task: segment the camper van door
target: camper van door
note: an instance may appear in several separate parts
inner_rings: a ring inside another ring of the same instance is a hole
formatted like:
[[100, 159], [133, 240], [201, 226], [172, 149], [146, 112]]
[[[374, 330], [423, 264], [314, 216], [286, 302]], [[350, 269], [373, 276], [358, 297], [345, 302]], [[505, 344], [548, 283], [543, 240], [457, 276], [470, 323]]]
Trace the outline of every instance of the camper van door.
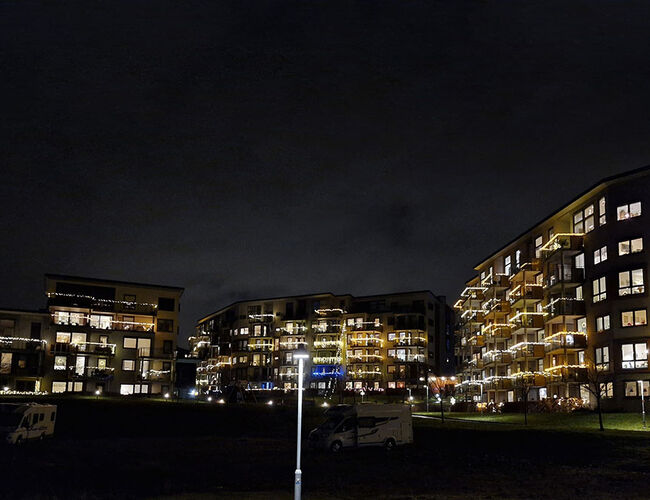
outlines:
[[342, 444], [342, 447], [355, 447], [357, 444], [357, 424], [355, 416], [349, 416], [344, 419], [339, 426], [336, 431], [335, 440], [339, 440]]

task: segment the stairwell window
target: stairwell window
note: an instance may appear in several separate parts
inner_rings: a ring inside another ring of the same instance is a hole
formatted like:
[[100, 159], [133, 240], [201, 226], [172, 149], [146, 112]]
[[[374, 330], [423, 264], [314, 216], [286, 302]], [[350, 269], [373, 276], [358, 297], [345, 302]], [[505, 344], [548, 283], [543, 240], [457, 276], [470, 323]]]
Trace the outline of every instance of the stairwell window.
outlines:
[[613, 396], [613, 382], [606, 382], [604, 383], [600, 383], [600, 386], [601, 398], [612, 398]]
[[606, 281], [606, 277], [604, 276], [598, 279], [592, 281], [592, 288], [593, 302], [596, 303], [607, 299]]
[[604, 246], [594, 252], [594, 265], [596, 265], [607, 260], [607, 246]]
[[635, 270], [619, 272], [619, 296], [623, 296], [633, 294], [640, 294], [645, 292], [644, 283], [643, 269], [637, 269]]
[[592, 204], [581, 210], [575, 213], [573, 217], [574, 225], [574, 233], [587, 233], [591, 231], [595, 228], [595, 224], [594, 205]]
[[536, 237], [535, 242], [535, 254], [537, 258], [541, 258], [541, 249], [543, 245], [543, 236], [539, 235], [541, 236]]
[[625, 344], [621, 344], [622, 358], [622, 369], [643, 369], [648, 367], [648, 352], [647, 345], [644, 341], [643, 343]]
[[595, 351], [595, 363], [597, 371], [604, 371], [609, 370], [610, 366], [609, 347], [605, 346], [606, 347], [596, 348]]
[[599, 208], [599, 225], [602, 225], [601, 226], [606, 224], [606, 201], [605, 197], [601, 197], [598, 204]]
[[621, 256], [636, 253], [643, 251], [643, 237], [634, 239], [622, 241], [618, 243], [618, 250], [619, 256]]
[[621, 221], [636, 217], [641, 215], [641, 202], [636, 202], [617, 207], [617, 220]]
[[596, 318], [596, 331], [598, 332], [602, 332], [610, 329], [610, 316], [608, 315], [603, 315], [605, 316], [600, 316]]

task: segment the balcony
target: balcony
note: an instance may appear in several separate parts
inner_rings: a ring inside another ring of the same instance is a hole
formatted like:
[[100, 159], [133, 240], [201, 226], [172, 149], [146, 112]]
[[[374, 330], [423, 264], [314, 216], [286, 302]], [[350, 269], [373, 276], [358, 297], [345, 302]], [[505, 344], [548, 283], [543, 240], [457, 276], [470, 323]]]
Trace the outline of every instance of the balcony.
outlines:
[[504, 290], [510, 287], [509, 276], [505, 274], [495, 274], [495, 275], [487, 277], [481, 281], [481, 285], [487, 289], [491, 289]]
[[138, 357], [141, 358], [155, 359], [166, 360], [171, 360], [175, 359], [175, 352], [167, 352], [163, 349], [141, 348], [138, 351]]
[[319, 324], [312, 324], [312, 328], [313, 332], [317, 334], [336, 333], [341, 333], [341, 324], [329, 324], [325, 325]]
[[549, 259], [558, 252], [563, 251], [573, 252], [577, 253], [583, 250], [584, 235], [575, 233], [561, 233], [554, 236], [546, 244], [541, 247], [540, 251], [544, 259]]
[[418, 346], [423, 347], [427, 345], [427, 341], [426, 337], [422, 336], [416, 336], [412, 337], [396, 338], [391, 341], [391, 345], [397, 347], [405, 346], [407, 347], [414, 346]]
[[137, 378], [142, 381], [161, 382], [171, 382], [172, 378], [171, 370], [158, 370], [150, 369], [139, 373]]
[[[85, 367], [83, 375], [83, 379], [84, 378], [99, 380], [104, 380], [108, 379], [112, 377], [114, 373], [114, 368], [106, 367], [102, 368], [98, 367]], [[78, 373], [76, 376], [79, 377]]]
[[377, 337], [356, 337], [348, 336], [348, 347], [369, 347], [373, 348], [377, 347], [378, 348], [383, 346], [383, 340]]
[[394, 364], [417, 363], [425, 363], [426, 359], [425, 355], [421, 354], [405, 354], [407, 355], [390, 358]]
[[83, 354], [103, 356], [114, 356], [115, 354], [116, 345], [96, 342], [74, 342], [72, 343], [54, 343], [51, 348], [51, 352], [54, 354]]
[[510, 338], [512, 334], [513, 325], [509, 323], [495, 323], [487, 326], [482, 329], [482, 333], [484, 336], [486, 341], [489, 340], [504, 340]]
[[587, 382], [587, 367], [583, 365], [557, 365], [544, 370], [549, 374], [549, 379], [546, 383], [559, 382], [577, 382], [582, 383]]
[[542, 300], [544, 295], [544, 291], [541, 285], [529, 283], [521, 284], [512, 289], [509, 294], [509, 301], [513, 309], [517, 309], [525, 307], [525, 305], [529, 305], [534, 304]]
[[512, 379], [505, 377], [493, 377], [486, 379], [484, 386], [484, 390], [493, 390], [497, 391], [502, 390], [513, 390], [514, 385]]
[[365, 370], [357, 370], [356, 371], [352, 370], [348, 372], [348, 378], [355, 380], [379, 380], [382, 378], [382, 374], [380, 370]]
[[495, 301], [492, 301], [488, 304], [489, 308], [484, 314], [484, 319], [489, 320], [496, 320], [510, 313], [511, 307], [509, 302], [504, 300], [499, 300]]
[[15, 337], [0, 337], [0, 350], [6, 352], [10, 351], [13, 352], [27, 352], [42, 351], [46, 349], [46, 343], [44, 340]]
[[585, 316], [585, 304], [583, 300], [578, 300], [571, 298], [559, 298], [557, 299], [553, 299], [545, 308], [547, 313], [546, 320], [547, 323], [552, 323], [554, 319], [557, 319], [563, 323], [566, 316], [573, 317], [581, 317]]
[[341, 340], [316, 340], [313, 344], [314, 349], [323, 349], [336, 350], [342, 347], [343, 343]]
[[584, 282], [584, 269], [568, 266], [563, 267], [555, 267], [545, 279], [545, 287], [548, 292], [552, 292], [563, 286], [568, 287], [578, 286]]
[[513, 346], [509, 349], [512, 354], [512, 359], [515, 361], [523, 361], [533, 359], [542, 359], [545, 355], [545, 343], [534, 343], [524, 342]]
[[362, 323], [346, 324], [345, 327], [346, 331], [367, 332], [379, 332], [383, 331], [383, 326], [381, 323], [369, 322], [360, 322]]
[[537, 312], [521, 312], [509, 319], [509, 322], [512, 326], [513, 333], [514, 333], [521, 329], [542, 329], [544, 326], [544, 319], [545, 313]]
[[342, 360], [341, 356], [314, 356], [312, 359], [312, 363], [315, 365], [331, 365], [340, 364]]
[[291, 351], [298, 349], [301, 347], [306, 347], [308, 342], [304, 341], [296, 342], [289, 340], [287, 341], [280, 341], [279, 344], [280, 350], [284, 350]]
[[379, 362], [383, 359], [381, 355], [377, 354], [353, 354], [350, 352], [348, 352], [347, 357], [349, 363], [375, 363]]
[[587, 335], [580, 332], [559, 332], [545, 338], [546, 346], [546, 353], [550, 354], [555, 352], [559, 352], [584, 349], [587, 345]]
[[486, 367], [504, 364], [508, 364], [512, 363], [512, 353], [508, 351], [491, 351], [484, 354], [482, 358], [485, 366]]
[[133, 314], [156, 315], [158, 308], [157, 304], [133, 302], [100, 298], [98, 298], [88, 295], [48, 292], [48, 307], [62, 307], [81, 308], [103, 312], [113, 312], [129, 314]]

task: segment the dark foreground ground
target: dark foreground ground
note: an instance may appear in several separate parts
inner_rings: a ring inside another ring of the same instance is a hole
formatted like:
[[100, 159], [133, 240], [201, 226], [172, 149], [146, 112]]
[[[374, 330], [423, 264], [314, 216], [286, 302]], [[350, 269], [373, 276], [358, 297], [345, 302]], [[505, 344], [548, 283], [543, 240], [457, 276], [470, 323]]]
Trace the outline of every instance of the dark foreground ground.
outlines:
[[[295, 409], [290, 407], [247, 406], [241, 407], [171, 402], [74, 399], [60, 401], [55, 439], [0, 449], [0, 498], [146, 498], [150, 497], [191, 498], [291, 498], [295, 460]], [[639, 432], [526, 429], [512, 424], [449, 422], [415, 419], [415, 444], [388, 453], [381, 449], [353, 450], [336, 455], [304, 450], [304, 498], [582, 498], [650, 498], [650, 433]], [[321, 409], [307, 409], [305, 431], [318, 421]]]

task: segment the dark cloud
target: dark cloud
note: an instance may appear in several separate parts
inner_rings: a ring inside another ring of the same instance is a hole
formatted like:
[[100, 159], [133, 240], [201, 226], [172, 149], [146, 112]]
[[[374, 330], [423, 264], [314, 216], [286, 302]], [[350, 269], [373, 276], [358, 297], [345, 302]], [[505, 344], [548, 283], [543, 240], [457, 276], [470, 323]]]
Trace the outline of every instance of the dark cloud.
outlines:
[[327, 291], [360, 294], [427, 287], [446, 295], [456, 294], [477, 260], [601, 177], [650, 163], [648, 4], [644, 1], [619, 2], [606, 0], [501, 2], [355, 1], [157, 2], [68, 0], [64, 2], [4, 2], [0, 33], [2, 50], [2, 153], [0, 274], [3, 278], [0, 303], [21, 307], [42, 305], [42, 273], [53, 272], [186, 285], [183, 313], [184, 337], [195, 319], [231, 301], [247, 297]]

